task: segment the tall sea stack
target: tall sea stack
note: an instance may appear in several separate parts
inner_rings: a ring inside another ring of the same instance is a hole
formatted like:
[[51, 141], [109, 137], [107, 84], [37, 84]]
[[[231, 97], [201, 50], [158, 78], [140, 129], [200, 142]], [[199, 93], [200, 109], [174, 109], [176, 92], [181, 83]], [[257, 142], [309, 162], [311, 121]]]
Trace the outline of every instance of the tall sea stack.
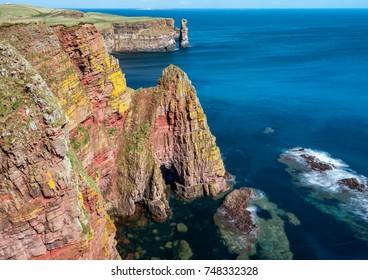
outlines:
[[181, 22], [180, 36], [179, 39], [180, 48], [185, 48], [189, 47], [188, 29], [186, 23], [187, 25], [187, 21], [186, 19], [182, 19]]

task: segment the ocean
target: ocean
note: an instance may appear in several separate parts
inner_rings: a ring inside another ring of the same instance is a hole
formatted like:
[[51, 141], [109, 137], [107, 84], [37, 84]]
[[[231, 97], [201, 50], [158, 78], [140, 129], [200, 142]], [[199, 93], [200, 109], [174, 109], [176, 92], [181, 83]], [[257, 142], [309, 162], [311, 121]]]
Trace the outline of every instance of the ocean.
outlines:
[[[295, 214], [301, 222], [301, 226], [284, 225], [294, 259], [368, 259], [368, 200], [355, 200], [353, 204], [330, 211], [323, 199], [311, 201], [285, 170], [287, 166], [278, 161], [281, 154], [290, 148], [301, 147], [325, 153], [332, 158], [344, 161], [353, 174], [368, 175], [368, 10], [361, 9], [351, 10], [337, 9], [330, 10], [98, 10], [104, 12], [130, 16], [153, 16], [174, 18], [178, 26], [182, 17], [188, 20], [190, 48], [168, 53], [119, 54], [118, 57], [129, 86], [133, 88], [155, 86], [163, 69], [170, 64], [178, 65], [187, 73], [196, 89], [212, 132], [216, 137], [228, 171], [236, 177], [236, 188], [246, 186], [261, 190], [268, 198], [280, 208]], [[146, 219], [138, 224], [130, 223], [131, 227], [120, 227], [119, 235], [129, 238], [129, 245], [120, 243], [118, 248], [124, 258], [130, 253], [141, 259], [162, 258], [171, 259], [173, 255], [170, 242], [179, 239], [185, 239], [193, 250], [193, 259], [233, 259], [237, 256], [229, 252], [220, 237], [212, 218], [221, 201], [205, 198], [189, 203], [180, 202], [173, 198], [171, 202], [174, 214], [167, 223], [161, 224]], [[350, 226], [344, 212], [347, 207], [356, 207], [359, 203], [363, 217], [356, 217], [360, 230]], [[185, 223], [189, 229], [186, 233], [175, 231], [175, 223]]]

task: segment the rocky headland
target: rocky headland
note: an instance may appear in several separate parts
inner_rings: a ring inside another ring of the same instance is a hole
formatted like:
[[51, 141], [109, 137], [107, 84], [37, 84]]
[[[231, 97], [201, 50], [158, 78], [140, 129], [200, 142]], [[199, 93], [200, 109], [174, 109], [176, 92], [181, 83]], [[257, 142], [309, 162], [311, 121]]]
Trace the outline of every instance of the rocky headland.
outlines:
[[158, 19], [156, 20], [150, 20], [138, 22], [123, 22], [114, 24], [108, 29], [102, 30], [101, 34], [103, 35], [106, 46], [109, 52], [157, 52], [174, 51], [176, 48], [176, 34], [177, 32], [174, 26], [174, 20], [170, 19]]
[[229, 190], [229, 176], [226, 172], [215, 138], [210, 132], [205, 115], [196, 95], [196, 91], [185, 73], [176, 66], [170, 66], [165, 69], [156, 87], [134, 91], [126, 86], [125, 77], [116, 59], [109, 54], [104, 37], [94, 24], [64, 25], [52, 25], [37, 22], [28, 23], [4, 24], [0, 26], [0, 207], [0, 259], [119, 259], [116, 248], [114, 219], [133, 214], [139, 204], [152, 214], [153, 218], [164, 222], [170, 214], [169, 193], [173, 192], [180, 198], [189, 200], [202, 196], [212, 197]]
[[29, 23], [42, 23], [52, 27], [59, 26], [71, 27], [81, 24], [89, 23], [94, 25], [103, 37], [105, 46], [108, 52], [157, 52], [176, 51], [177, 45], [182, 48], [189, 46], [188, 29], [186, 25], [187, 21], [184, 18], [181, 22], [181, 28], [176, 28], [174, 20], [170, 18], [132, 17], [126, 17], [117, 15], [92, 12], [85, 13], [74, 10], [65, 10], [53, 9], [21, 5], [0, 5], [0, 24]]

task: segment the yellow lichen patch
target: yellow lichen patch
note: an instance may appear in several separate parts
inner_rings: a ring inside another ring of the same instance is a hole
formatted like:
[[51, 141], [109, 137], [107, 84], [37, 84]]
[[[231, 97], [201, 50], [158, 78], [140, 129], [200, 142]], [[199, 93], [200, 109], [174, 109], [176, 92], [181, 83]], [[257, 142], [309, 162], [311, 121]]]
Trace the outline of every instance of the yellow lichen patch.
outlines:
[[12, 223], [23, 222], [28, 221], [36, 217], [43, 211], [44, 211], [45, 207], [41, 202], [36, 202], [34, 203], [28, 203], [23, 206], [19, 211], [12, 213], [10, 213], [10, 220]]
[[80, 205], [83, 205], [84, 207], [84, 201], [82, 193], [78, 190], [78, 198]]
[[105, 59], [105, 64], [107, 68], [111, 68], [112, 66], [112, 58], [108, 56], [106, 56]]
[[54, 190], [55, 188], [55, 183], [53, 179], [52, 175], [50, 171], [47, 171], [47, 176], [49, 177], [49, 181], [48, 184], [50, 188]]
[[116, 232], [116, 228], [114, 224], [108, 215], [106, 217], [106, 229], [108, 234], [111, 235], [115, 233]]
[[111, 94], [112, 98], [116, 98], [117, 97], [126, 90], [126, 84], [125, 79], [121, 71], [118, 71], [108, 76], [108, 81], [112, 83], [114, 88]]
[[125, 103], [121, 98], [124, 93], [126, 93], [127, 88], [125, 78], [121, 71], [120, 70], [115, 72], [107, 77], [107, 81], [113, 85], [113, 89], [111, 93], [110, 105], [111, 107], [119, 112], [119, 114], [123, 115], [129, 108], [129, 104]]
[[129, 109], [129, 106], [126, 105], [122, 102], [120, 102], [118, 108], [117, 107], [118, 112], [122, 115]]
[[205, 113], [204, 115], [203, 109], [198, 109], [197, 113], [197, 117], [199, 121], [204, 121], [206, 120]]

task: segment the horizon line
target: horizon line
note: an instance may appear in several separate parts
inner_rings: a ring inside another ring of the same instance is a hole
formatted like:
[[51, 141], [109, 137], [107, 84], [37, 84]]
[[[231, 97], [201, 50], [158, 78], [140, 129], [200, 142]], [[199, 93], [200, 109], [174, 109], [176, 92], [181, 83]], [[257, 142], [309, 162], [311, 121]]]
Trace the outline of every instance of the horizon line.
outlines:
[[121, 8], [99, 7], [57, 7], [54, 9], [101, 9], [120, 10], [124, 9], [125, 10], [137, 10], [146, 11], [169, 10], [287, 10], [285, 9], [292, 10], [344, 10], [342, 9], [351, 10], [361, 10], [368, 9], [368, 5], [367, 7], [310, 7], [306, 8], [294, 7], [285, 7], [283, 8], [277, 7], [271, 8], [273, 7], [248, 8], [224, 8], [226, 7], [218, 8], [125, 8], [121, 7]]
[[144, 11], [167, 10], [343, 10], [341, 9], [348, 10], [361, 10], [368, 9], [368, 6], [364, 7], [212, 7], [214, 8], [208, 7], [188, 7], [166, 8], [155, 8], [151, 7], [143, 8], [135, 7], [137, 8], [115, 7], [61, 7], [43, 6], [20, 4], [16, 4], [8, 3], [10, 4], [2, 3], [0, 6], [4, 5], [14, 5], [25, 6], [46, 8], [61, 9], [96, 9], [125, 10], [140, 10]]

